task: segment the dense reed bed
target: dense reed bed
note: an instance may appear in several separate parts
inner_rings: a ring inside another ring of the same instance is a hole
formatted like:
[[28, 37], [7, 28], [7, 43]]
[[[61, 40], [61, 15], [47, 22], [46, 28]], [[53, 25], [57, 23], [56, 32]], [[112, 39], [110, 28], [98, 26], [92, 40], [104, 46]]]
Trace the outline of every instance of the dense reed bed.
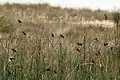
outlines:
[[[69, 21], [69, 15], [73, 13], [76, 13], [74, 9], [66, 9], [66, 10], [58, 8], [51, 7], [45, 4], [43, 5], [28, 5], [30, 6], [16, 4], [12, 5], [7, 4], [0, 7], [0, 62], [0, 80], [119, 80], [120, 78], [120, 39], [119, 34], [120, 36], [119, 25], [119, 13], [117, 13], [117, 12], [113, 14], [113, 20], [115, 24], [113, 28], [99, 26], [95, 25], [86, 25], [68, 24], [67, 21]], [[53, 23], [49, 23], [49, 21], [54, 21], [51, 19], [56, 19], [57, 22]], [[41, 19], [42, 14], [43, 15], [49, 16], [47, 17], [42, 17]], [[45, 12], [44, 9], [48, 9]], [[72, 11], [68, 14], [67, 12]], [[59, 17], [62, 15], [64, 17]], [[92, 12], [88, 10], [89, 12], [94, 13]], [[74, 20], [72, 19], [72, 21], [76, 21]], [[62, 13], [58, 13], [61, 12], [62, 10]]]

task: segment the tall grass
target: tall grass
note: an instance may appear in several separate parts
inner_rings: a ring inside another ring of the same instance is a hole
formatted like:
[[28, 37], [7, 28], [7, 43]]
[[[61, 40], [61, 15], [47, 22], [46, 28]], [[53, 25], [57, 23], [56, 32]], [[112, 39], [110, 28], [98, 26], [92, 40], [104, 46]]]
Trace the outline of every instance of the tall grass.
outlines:
[[[88, 26], [78, 25], [72, 25], [65, 23], [53, 23], [50, 24], [41, 22], [40, 24], [32, 23], [31, 22], [25, 23], [23, 19], [22, 23], [18, 23], [17, 21], [12, 23], [8, 20], [4, 16], [0, 18], [0, 28], [2, 35], [0, 39], [0, 80], [119, 80], [120, 76], [120, 57], [119, 34], [119, 21], [118, 16], [116, 19], [116, 14], [114, 14], [114, 20], [116, 24], [116, 28], [106, 28], [87, 25]], [[70, 30], [66, 31], [68, 32], [61, 31], [57, 33], [56, 31], [59, 31], [59, 27], [63, 29], [71, 26]], [[53, 26], [58, 26], [54, 28], [53, 27]], [[34, 5], [32, 6], [36, 9]], [[5, 35], [3, 34], [7, 34], [7, 36]]]

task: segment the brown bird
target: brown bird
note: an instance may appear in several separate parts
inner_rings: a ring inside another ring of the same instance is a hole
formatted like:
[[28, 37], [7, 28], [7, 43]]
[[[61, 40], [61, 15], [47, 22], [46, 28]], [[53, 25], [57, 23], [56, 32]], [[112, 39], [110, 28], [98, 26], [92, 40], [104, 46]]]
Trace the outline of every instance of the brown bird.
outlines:
[[111, 50], [113, 50], [113, 47], [110, 47]]
[[54, 70], [52, 71], [50, 70], [52, 69], [48, 68], [44, 70], [47, 71], [49, 71], [56, 73], [54, 74], [58, 73]]
[[80, 52], [80, 49], [77, 48], [76, 50], [79, 52]]
[[108, 44], [109, 43], [104, 43], [105, 48]]
[[107, 19], [107, 14], [104, 14], [104, 17], [106, 21]]
[[14, 52], [18, 52], [14, 49], [10, 49]]
[[60, 33], [60, 37], [64, 38], [65, 37], [61, 34]]
[[76, 44], [82, 46], [82, 43], [78, 43]]
[[51, 36], [54, 37], [54, 35], [55, 34], [51, 33]]
[[94, 59], [93, 61], [92, 59], [92, 63], [95, 63]]
[[99, 56], [101, 54], [99, 50], [98, 52]]
[[10, 61], [13, 61], [14, 59], [14, 57], [12, 57], [11, 56]]
[[98, 56], [102, 55], [101, 54], [99, 50], [95, 55]]
[[77, 64], [76, 69], [79, 69], [80, 65], [78, 65]]
[[94, 55], [99, 56], [99, 54], [97, 53]]
[[17, 19], [18, 23], [22, 23], [22, 21], [18, 19], [18, 21]]
[[26, 34], [23, 30], [22, 32], [26, 37]]
[[95, 39], [96, 41], [100, 41], [96, 38]]
[[48, 69], [45, 69], [45, 71], [51, 71], [50, 68], [46, 68]]
[[56, 73], [58, 72], [54, 70], [55, 75]]

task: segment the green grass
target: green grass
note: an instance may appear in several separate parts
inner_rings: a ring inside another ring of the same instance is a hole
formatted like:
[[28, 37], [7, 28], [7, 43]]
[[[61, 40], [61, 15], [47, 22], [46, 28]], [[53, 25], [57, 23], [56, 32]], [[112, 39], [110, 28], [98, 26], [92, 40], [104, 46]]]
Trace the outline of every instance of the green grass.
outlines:
[[[23, 36], [19, 37], [17, 44], [15, 48], [17, 51], [18, 52], [14, 52], [14, 59], [11, 61], [9, 61], [9, 56], [10, 52], [8, 46], [12, 45], [10, 43], [9, 45], [10, 39], [6, 40], [6, 47], [2, 46], [1, 47], [4, 51], [1, 53], [0, 58], [0, 75], [1, 75], [0, 79], [6, 80], [114, 80], [111, 78], [116, 77], [117, 80], [119, 80], [119, 58], [118, 54], [111, 53], [111, 52], [108, 47], [106, 47], [102, 50], [104, 50], [103, 55], [102, 53], [100, 58], [100, 56], [93, 55], [92, 51], [89, 50], [87, 46], [87, 41], [84, 41], [85, 42], [80, 49], [82, 51], [78, 52], [77, 50], [74, 50], [72, 54], [69, 54], [68, 51], [68, 45], [70, 44], [67, 44], [65, 39], [60, 37], [56, 43], [54, 44], [49, 41], [42, 44], [42, 43], [41, 39], [39, 39], [29, 42], [26, 41], [30, 38], [25, 37], [27, 36], [21, 35]], [[53, 45], [53, 47], [49, 49], [47, 45], [47, 43], [49, 43], [49, 45]], [[68, 60], [68, 56], [71, 57], [69, 61]], [[5, 40], [1, 40], [1, 42], [3, 41]], [[8, 48], [7, 50], [4, 48]], [[45, 49], [46, 47], [47, 49], [47, 50]], [[32, 45], [34, 46], [29, 46]], [[86, 39], [87, 40], [87, 36]], [[44, 45], [44, 49], [43, 47]]]
[[[119, 80], [120, 76], [120, 50], [118, 32], [117, 32], [119, 28], [117, 24], [117, 29], [115, 28], [105, 28], [93, 26], [92, 27], [88, 27], [80, 25], [72, 25], [65, 23], [52, 23], [50, 24], [42, 22], [43, 20], [39, 21], [41, 22], [37, 24], [27, 21], [29, 22], [24, 22], [24, 18], [25, 20], [27, 18], [21, 14], [23, 16], [21, 20], [22, 20], [23, 23], [17, 23], [15, 15], [14, 17], [12, 16], [13, 20], [6, 19], [8, 18], [8, 14], [3, 12], [4, 14], [0, 21], [0, 31], [2, 34], [2, 38], [0, 38], [0, 80], [116, 80], [114, 79]], [[64, 32], [64, 31], [59, 34], [58, 35], [57, 30], [59, 33], [59, 28], [63, 29], [67, 27], [72, 27], [67, 31], [69, 32]], [[23, 8], [23, 12], [25, 12], [24, 10], [25, 8], [26, 10], [25, 5], [14, 5], [16, 4], [12, 5], [19, 7], [15, 9]], [[37, 7], [46, 7], [44, 6], [38, 6], [32, 5], [28, 7], [30, 7], [34, 9], [40, 9]], [[115, 43], [115, 39], [117, 39], [117, 44], [112, 46], [110, 46], [110, 42], [111, 42]], [[57, 13], [56, 8], [52, 8], [54, 14]], [[53, 15], [49, 17], [61, 15], [59, 14]], [[11, 6], [9, 5], [5, 5], [9, 8]], [[37, 20], [35, 16], [31, 16], [34, 18]], [[54, 36], [50, 36], [53, 32]], [[87, 13], [90, 10], [86, 10]], [[72, 10], [74, 14], [74, 10], [70, 9]], [[3, 34], [7, 34], [7, 36], [5, 35]], [[17, 12], [13, 12], [16, 13], [17, 15]], [[33, 14], [35, 13], [30, 13]], [[24, 32], [25, 34], [22, 33]]]

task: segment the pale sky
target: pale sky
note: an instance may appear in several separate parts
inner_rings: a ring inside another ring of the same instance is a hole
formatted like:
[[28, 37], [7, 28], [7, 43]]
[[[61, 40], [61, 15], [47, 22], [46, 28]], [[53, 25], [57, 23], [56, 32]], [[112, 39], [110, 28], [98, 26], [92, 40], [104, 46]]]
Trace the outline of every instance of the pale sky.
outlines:
[[52, 5], [58, 5], [64, 7], [80, 8], [86, 7], [84, 8], [98, 9], [98, 8], [103, 9], [113, 10], [114, 8], [118, 8], [116, 9], [120, 8], [120, 0], [0, 0], [0, 3], [4, 3], [7, 2], [14, 3], [12, 2], [17, 3], [29, 3], [27, 4], [32, 3], [37, 3], [41, 2], [44, 3], [42, 2], [48, 3]]

